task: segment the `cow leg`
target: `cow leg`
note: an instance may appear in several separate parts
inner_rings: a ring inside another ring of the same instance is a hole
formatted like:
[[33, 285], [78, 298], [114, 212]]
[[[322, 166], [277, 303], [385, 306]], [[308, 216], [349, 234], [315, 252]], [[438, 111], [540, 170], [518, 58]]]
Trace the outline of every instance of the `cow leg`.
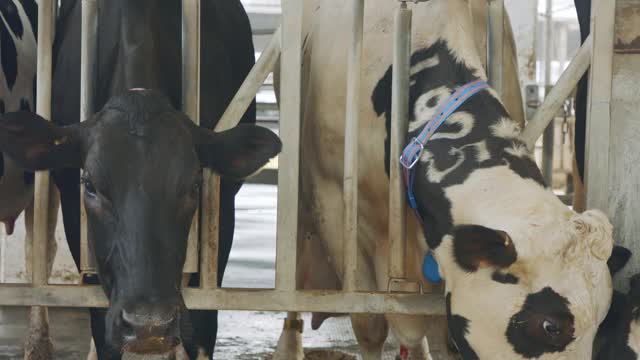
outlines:
[[[53, 346], [49, 332], [49, 323], [48, 310], [46, 307], [36, 306], [30, 309], [29, 320], [29, 326], [24, 348], [24, 359], [34, 360], [39, 359], [53, 359]], [[49, 190], [50, 194], [49, 197], [47, 227], [47, 274], [50, 275], [57, 250], [57, 243], [55, 239], [55, 231], [59, 207], [59, 194], [51, 182]], [[28, 279], [32, 279], [33, 271], [31, 264], [28, 260], [32, 258], [33, 247], [34, 204], [32, 201], [25, 211], [26, 236], [25, 243], [25, 254]]]

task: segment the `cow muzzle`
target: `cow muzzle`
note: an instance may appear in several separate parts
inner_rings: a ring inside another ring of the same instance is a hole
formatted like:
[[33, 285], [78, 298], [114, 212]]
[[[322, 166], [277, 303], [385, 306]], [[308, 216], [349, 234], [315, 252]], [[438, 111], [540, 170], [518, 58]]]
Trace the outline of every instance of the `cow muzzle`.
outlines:
[[175, 305], [159, 303], [138, 303], [123, 307], [121, 315], [124, 339], [124, 351], [136, 354], [167, 354], [172, 353], [180, 342], [180, 333], [179, 308]]

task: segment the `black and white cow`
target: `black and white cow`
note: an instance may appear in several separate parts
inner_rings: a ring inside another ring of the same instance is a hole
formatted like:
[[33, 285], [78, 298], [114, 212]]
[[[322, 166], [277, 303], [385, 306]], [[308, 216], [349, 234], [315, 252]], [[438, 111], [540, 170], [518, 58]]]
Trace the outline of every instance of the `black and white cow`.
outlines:
[[[222, 174], [220, 213], [219, 285], [222, 279], [230, 250], [234, 226], [234, 199], [243, 179], [280, 151], [280, 142], [274, 134], [249, 124], [255, 123], [255, 102], [246, 113], [238, 128], [217, 135], [203, 128], [213, 128], [254, 63], [254, 52], [249, 20], [239, 0], [202, 2], [201, 128], [193, 126], [180, 110], [181, 102], [181, 0], [99, 0], [97, 82], [94, 103], [101, 111], [85, 124], [79, 125], [80, 0], [62, 0], [54, 45], [53, 126], [33, 114], [19, 113], [5, 116], [0, 125], [0, 150], [9, 153], [24, 167], [31, 169], [51, 169], [61, 195], [67, 239], [75, 262], [79, 262], [79, 182], [84, 182], [89, 231], [96, 253], [100, 282], [111, 303], [109, 310], [91, 309], [91, 325], [99, 359], [119, 359], [124, 351], [140, 353], [171, 351], [180, 341], [190, 357], [212, 356], [217, 328], [217, 311], [186, 311], [180, 292], [181, 274], [190, 222], [196, 208], [202, 167], [209, 167]], [[194, 276], [190, 284], [197, 285], [198, 276]], [[129, 92], [134, 88], [155, 89]], [[83, 168], [82, 181], [78, 169]]]
[[[410, 214], [407, 237], [407, 277], [418, 278], [425, 254], [432, 250], [445, 283], [445, 295], [450, 333], [464, 359], [590, 359], [594, 336], [610, 305], [612, 289], [607, 263], [613, 249], [612, 227], [604, 214], [594, 209], [580, 215], [565, 206], [547, 186], [520, 136], [519, 122], [513, 118], [521, 104], [515, 71], [504, 70], [507, 83], [502, 100], [492, 89], [481, 92], [462, 105], [431, 138], [416, 166], [415, 192], [419, 211], [425, 221], [423, 226]], [[337, 36], [350, 30], [349, 5], [337, 0], [318, 0], [305, 3], [305, 15], [310, 24], [305, 30], [304, 67], [302, 176], [304, 243], [319, 242], [339, 279], [342, 272], [342, 217], [336, 214], [342, 203], [342, 183], [346, 64], [347, 37]], [[359, 289], [387, 291], [388, 231], [388, 138], [391, 108], [391, 81], [392, 27], [395, 2], [375, 0], [365, 3], [364, 40], [361, 98], [371, 100], [360, 104], [359, 173]], [[453, 92], [465, 84], [486, 77], [475, 39], [485, 21], [473, 21], [469, 0], [431, 0], [414, 7], [409, 132], [408, 139], [416, 135]], [[406, 344], [417, 358], [428, 358], [424, 336], [429, 325], [425, 317], [389, 315], [385, 316], [352, 314], [352, 322], [364, 359], [379, 359], [389, 326], [401, 343]], [[314, 270], [302, 271], [305, 276]]]
[[[15, 111], [30, 111], [35, 110], [36, 43], [37, 11], [37, 6], [34, 0], [17, 1], [13, 0], [0, 2], [0, 114]], [[0, 207], [0, 221], [4, 223], [7, 234], [13, 234], [15, 221], [22, 211], [28, 206], [32, 199], [33, 183], [33, 173], [26, 172], [22, 169], [11, 159], [0, 152], [0, 199], [2, 199]]]

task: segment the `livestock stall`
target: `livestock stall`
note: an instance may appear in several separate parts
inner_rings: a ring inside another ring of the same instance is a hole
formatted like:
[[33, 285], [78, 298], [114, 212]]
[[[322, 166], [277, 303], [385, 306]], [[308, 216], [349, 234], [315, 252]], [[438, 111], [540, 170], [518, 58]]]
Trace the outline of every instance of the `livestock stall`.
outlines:
[[[444, 315], [444, 300], [440, 294], [423, 294], [421, 286], [411, 293], [393, 291], [397, 283], [415, 281], [406, 278], [404, 261], [406, 249], [404, 242], [406, 209], [404, 189], [398, 159], [405, 143], [409, 73], [411, 10], [407, 2], [399, 0], [396, 14], [393, 97], [392, 166], [390, 200], [392, 232], [389, 273], [392, 279], [387, 292], [359, 292], [356, 285], [358, 173], [357, 134], [359, 88], [364, 0], [352, 0], [353, 25], [349, 55], [348, 103], [346, 117], [344, 193], [345, 226], [344, 233], [344, 288], [340, 291], [296, 289], [298, 222], [297, 213], [288, 209], [298, 209], [299, 149], [300, 145], [302, 12], [302, 1], [283, 0], [282, 26], [274, 35], [215, 129], [221, 131], [235, 126], [268, 75], [279, 62], [282, 69], [280, 107], [280, 134], [284, 147], [279, 159], [278, 186], [289, 190], [278, 193], [276, 289], [262, 290], [219, 289], [216, 284], [218, 238], [216, 208], [219, 198], [219, 178], [205, 169], [201, 216], [194, 217], [184, 272], [201, 272], [201, 288], [184, 288], [185, 303], [192, 309], [256, 310], [297, 312], [384, 313]], [[614, 223], [618, 242], [635, 250], [634, 234], [638, 233], [640, 223], [633, 218], [638, 202], [637, 169], [638, 151], [634, 147], [639, 129], [633, 115], [638, 111], [638, 93], [635, 89], [640, 71], [638, 64], [640, 30], [629, 25], [639, 21], [640, 6], [634, 0], [619, 0], [615, 3], [594, 0], [593, 34], [583, 45], [524, 131], [530, 150], [591, 64], [590, 118], [588, 132], [587, 200], [589, 206], [607, 210]], [[37, 174], [33, 256], [29, 260], [33, 276], [31, 285], [0, 285], [0, 306], [105, 307], [109, 304], [100, 287], [85, 285], [48, 285], [46, 224], [49, 192], [49, 175], [44, 172]], [[183, 109], [193, 119], [198, 119], [199, 103], [200, 9], [199, 0], [183, 0]], [[50, 119], [51, 99], [51, 63], [52, 39], [56, 1], [42, 0], [38, 26], [38, 114]], [[84, 121], [95, 111], [91, 103], [92, 69], [95, 54], [96, 0], [83, 0], [82, 83], [81, 113]], [[492, 86], [501, 92], [502, 44], [504, 5], [502, 0], [488, 0], [489, 43], [488, 68]], [[82, 271], [94, 273], [95, 267], [83, 217], [82, 244]], [[296, 313], [290, 313], [290, 321], [298, 319]], [[627, 271], [638, 271], [638, 263]]]

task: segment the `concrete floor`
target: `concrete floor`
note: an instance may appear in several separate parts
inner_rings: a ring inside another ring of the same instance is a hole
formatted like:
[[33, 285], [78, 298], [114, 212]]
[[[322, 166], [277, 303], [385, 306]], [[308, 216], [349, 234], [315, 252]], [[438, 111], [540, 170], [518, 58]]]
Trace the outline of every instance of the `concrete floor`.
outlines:
[[[246, 184], [237, 197], [237, 224], [233, 247], [223, 286], [238, 288], [272, 288], [275, 283], [275, 243], [277, 190], [275, 186]], [[285, 313], [222, 311], [219, 320], [220, 326], [214, 359], [265, 359], [275, 349], [282, 327], [282, 321], [285, 317]], [[61, 309], [50, 309], [51, 331], [56, 352], [55, 359], [86, 359], [89, 343], [89, 320], [87, 311], [82, 309]], [[310, 314], [304, 314], [305, 324], [303, 339], [305, 348], [340, 350], [352, 354], [357, 354], [357, 348], [348, 317], [327, 319], [319, 331], [312, 331], [310, 327]], [[0, 360], [22, 358], [22, 347], [27, 321], [27, 311], [23, 308], [0, 308]], [[62, 273], [69, 260], [68, 250], [61, 244], [56, 260], [56, 268]], [[385, 359], [395, 359], [397, 346], [390, 335], [385, 348]], [[433, 351], [434, 360], [444, 359], [444, 351]], [[4, 274], [9, 278], [19, 279], [20, 274]]]

